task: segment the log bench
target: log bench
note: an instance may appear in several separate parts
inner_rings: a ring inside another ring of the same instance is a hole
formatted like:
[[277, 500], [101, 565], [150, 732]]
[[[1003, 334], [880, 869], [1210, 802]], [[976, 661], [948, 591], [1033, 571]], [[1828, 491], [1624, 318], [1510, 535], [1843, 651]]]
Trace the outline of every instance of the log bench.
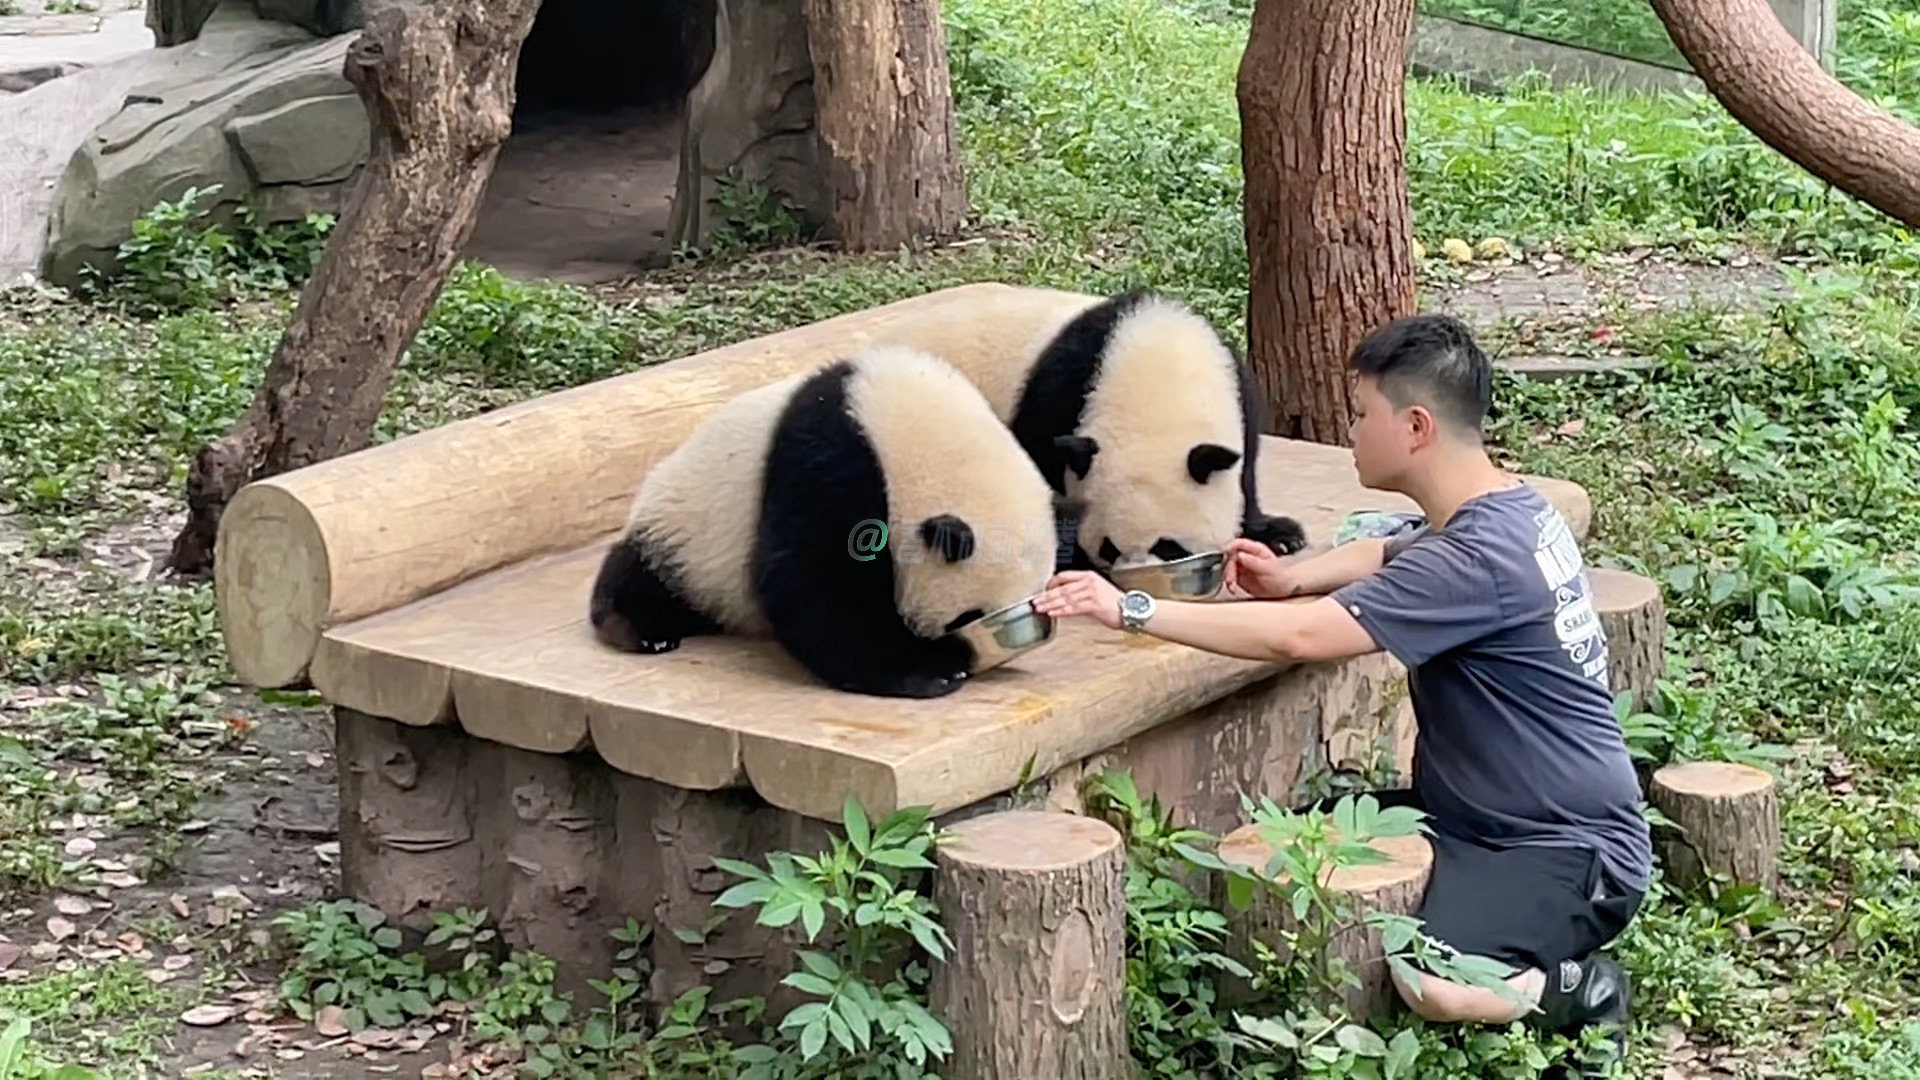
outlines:
[[[661, 656], [622, 655], [595, 644], [585, 619], [591, 578], [643, 475], [715, 405], [754, 386], [827, 363], [866, 343], [890, 339], [952, 355], [981, 347], [977, 326], [1039, 331], [1097, 298], [1045, 289], [976, 283], [810, 324], [523, 402], [246, 486], [225, 511], [216, 551], [218, 611], [234, 671], [256, 687], [313, 686], [336, 710], [343, 889], [411, 928], [456, 905], [489, 908], [510, 943], [554, 956], [563, 988], [604, 975], [616, 946], [605, 935], [630, 917], [654, 924], [655, 995], [666, 998], [703, 981], [718, 995], [765, 994], [787, 969], [782, 945], [742, 916], [719, 926], [708, 902], [733, 882], [711, 858], [761, 859], [770, 850], [820, 851], [849, 794], [876, 818], [902, 806], [929, 806], [943, 823], [1018, 805], [1078, 811], [1081, 778], [1117, 766], [1193, 826], [1222, 832], [1236, 823], [1242, 791], [1286, 800], [1306, 778], [1385, 757], [1406, 773], [1412, 735], [1402, 670], [1385, 655], [1294, 669], [1221, 657], [1071, 619], [1052, 642], [937, 700], [915, 701], [841, 694], [816, 685], [771, 642], [708, 637]], [[1359, 488], [1346, 449], [1267, 438], [1258, 476], [1267, 507], [1300, 518], [1321, 548], [1342, 516], [1359, 508], [1410, 509], [1409, 501]], [[1582, 537], [1591, 521], [1586, 493], [1566, 481], [1534, 479]]]

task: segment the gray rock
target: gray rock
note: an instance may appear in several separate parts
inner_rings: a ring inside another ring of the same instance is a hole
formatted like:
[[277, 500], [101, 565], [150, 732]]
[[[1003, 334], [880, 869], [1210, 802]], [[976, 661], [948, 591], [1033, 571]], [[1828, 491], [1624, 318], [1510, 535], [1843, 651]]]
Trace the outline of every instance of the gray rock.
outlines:
[[[245, 7], [235, 11], [231, 4], [209, 21], [209, 34], [187, 47], [164, 49], [142, 47], [115, 55], [98, 55], [73, 48], [57, 58], [88, 61], [89, 68], [0, 99], [0, 280], [39, 270], [47, 244], [49, 215], [61, 175], [97, 129], [120, 112], [128, 95], [147, 85], [176, 78], [183, 73], [214, 71], [259, 50], [312, 39], [297, 29], [259, 20]], [[137, 22], [132, 29], [150, 39], [151, 35], [137, 25], [139, 12], [129, 12]], [[121, 16], [114, 16], [111, 25], [126, 26]], [[67, 39], [40, 39], [65, 44]], [[124, 50], [125, 42], [109, 45]]]
[[19, 93], [80, 70], [86, 65], [67, 62], [54, 62], [4, 70], [0, 70], [0, 93]]
[[[201, 204], [218, 222], [242, 202], [252, 203], [263, 222], [286, 220], [314, 209], [336, 209], [367, 150], [365, 113], [341, 71], [352, 34], [319, 39], [284, 24], [261, 20], [247, 12], [254, 34], [247, 49], [214, 47], [230, 33], [224, 20], [244, 17], [224, 7], [187, 49], [203, 54], [203, 59], [133, 88], [122, 108], [98, 128], [74, 154], [60, 180], [48, 229], [47, 252], [42, 272], [50, 282], [70, 286], [79, 282], [83, 266], [110, 269], [118, 245], [132, 234], [132, 224], [158, 202], [178, 200], [189, 189], [219, 188], [214, 202]], [[262, 41], [258, 32], [264, 26], [278, 35]], [[306, 189], [297, 195], [278, 190], [287, 187]]]
[[369, 127], [364, 105], [356, 95], [349, 93], [294, 101], [258, 115], [235, 118], [225, 128], [245, 159], [257, 184], [263, 185], [328, 183], [348, 178], [364, 161], [368, 151]]

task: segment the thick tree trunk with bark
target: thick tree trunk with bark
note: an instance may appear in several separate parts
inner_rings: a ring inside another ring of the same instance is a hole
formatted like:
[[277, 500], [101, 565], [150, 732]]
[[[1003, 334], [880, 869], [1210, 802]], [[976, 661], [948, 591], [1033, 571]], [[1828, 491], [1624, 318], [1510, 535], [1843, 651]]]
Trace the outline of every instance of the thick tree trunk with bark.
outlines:
[[220, 516], [231, 497], [247, 482], [352, 452], [370, 443], [394, 367], [438, 297], [472, 229], [497, 153], [511, 131], [514, 79], [520, 49], [538, 9], [538, 0], [444, 0], [438, 3], [401, 5], [378, 12], [348, 52], [343, 71], [367, 109], [371, 136], [366, 166], [247, 411], [233, 428], [199, 452], [186, 482], [190, 517], [175, 541], [169, 566], [181, 576], [200, 577], [211, 571]]
[[1248, 326], [1251, 365], [1266, 397], [1271, 434], [1345, 446], [1350, 415], [1344, 364], [1355, 343], [1380, 324], [1415, 311], [1411, 221], [1405, 164], [1404, 84], [1414, 0], [1257, 0], [1238, 78], [1245, 194], [1244, 220], [1250, 267]]
[[1812, 173], [1905, 224], [1920, 228], [1920, 130], [1869, 103], [1827, 72], [1777, 18], [1767, 0], [1652, 0], [1652, 5], [1679, 51], [1727, 111], [1761, 140]]
[[953, 1054], [942, 1074], [954, 1080], [1009, 1080], [1016, 1077], [1069, 1077], [1081, 1080], [1130, 1080], [1134, 1073], [1129, 1044], [1126, 1006], [1124, 848], [1120, 834], [1104, 821], [1079, 815], [1035, 811], [1007, 811], [970, 819], [952, 827], [953, 840], [937, 848], [936, 900], [953, 945], [945, 962], [936, 962], [930, 1004], [952, 1032]]
[[959, 158], [945, 38], [938, 0], [805, 0], [807, 34], [813, 63], [818, 135], [832, 191], [832, 221], [842, 247], [850, 252], [888, 250], [918, 239], [956, 232], [969, 210]]

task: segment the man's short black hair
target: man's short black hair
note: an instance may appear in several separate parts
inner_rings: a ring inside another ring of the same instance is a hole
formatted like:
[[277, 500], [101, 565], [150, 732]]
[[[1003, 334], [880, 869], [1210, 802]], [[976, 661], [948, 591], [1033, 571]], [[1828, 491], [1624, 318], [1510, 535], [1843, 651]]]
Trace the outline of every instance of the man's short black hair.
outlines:
[[1398, 410], [1417, 404], [1427, 407], [1440, 421], [1462, 433], [1478, 436], [1492, 403], [1492, 365], [1466, 325], [1454, 316], [1432, 313], [1398, 318], [1372, 331], [1354, 349], [1349, 364], [1356, 374], [1374, 378], [1381, 392]]

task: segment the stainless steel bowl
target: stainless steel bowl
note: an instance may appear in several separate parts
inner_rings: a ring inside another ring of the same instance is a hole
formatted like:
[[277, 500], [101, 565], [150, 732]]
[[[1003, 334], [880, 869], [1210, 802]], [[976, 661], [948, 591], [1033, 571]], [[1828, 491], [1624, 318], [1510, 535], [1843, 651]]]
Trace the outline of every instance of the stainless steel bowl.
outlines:
[[1222, 551], [1203, 553], [1176, 560], [1136, 565], [1110, 571], [1108, 577], [1121, 590], [1139, 590], [1160, 599], [1196, 600], [1210, 598], [1220, 591], [1224, 583], [1225, 557]]
[[1054, 634], [1054, 619], [1036, 610], [1033, 603], [1038, 597], [1031, 597], [997, 610], [951, 631], [952, 635], [972, 645], [976, 659], [968, 674], [978, 674], [999, 666], [1017, 655], [1050, 641]]

